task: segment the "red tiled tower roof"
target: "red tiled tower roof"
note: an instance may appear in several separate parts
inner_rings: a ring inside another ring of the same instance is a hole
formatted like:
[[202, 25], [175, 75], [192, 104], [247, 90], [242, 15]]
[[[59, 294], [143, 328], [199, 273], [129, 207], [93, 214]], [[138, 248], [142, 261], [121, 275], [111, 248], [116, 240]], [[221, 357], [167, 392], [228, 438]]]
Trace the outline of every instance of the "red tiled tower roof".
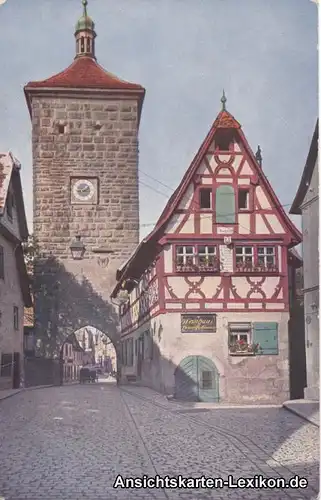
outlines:
[[91, 57], [80, 57], [75, 59], [73, 63], [65, 70], [47, 79], [40, 81], [29, 82], [26, 86], [28, 88], [80, 88], [127, 90], [137, 90], [144, 91], [144, 89], [141, 85], [130, 83], [120, 79], [116, 76], [106, 71]]
[[45, 80], [29, 82], [24, 88], [25, 93], [30, 113], [31, 113], [31, 101], [33, 93], [38, 91], [45, 92], [73, 90], [99, 90], [109, 92], [112, 94], [121, 92], [130, 94], [138, 100], [139, 112], [139, 116], [141, 111], [145, 90], [141, 85], [136, 84], [125, 81], [110, 73], [103, 68], [97, 63], [95, 55], [95, 40], [96, 36], [94, 23], [87, 13], [87, 0], [82, 0], [84, 8], [82, 17], [77, 22], [75, 31], [76, 47], [76, 57], [70, 66], [63, 71]]

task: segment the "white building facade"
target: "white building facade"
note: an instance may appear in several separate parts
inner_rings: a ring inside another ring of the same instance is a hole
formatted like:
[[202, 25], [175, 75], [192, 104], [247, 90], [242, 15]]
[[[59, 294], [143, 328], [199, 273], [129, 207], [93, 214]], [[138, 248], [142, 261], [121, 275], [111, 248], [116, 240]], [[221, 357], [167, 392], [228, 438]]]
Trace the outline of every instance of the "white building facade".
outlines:
[[318, 157], [318, 121], [315, 129], [306, 163], [298, 190], [291, 209], [292, 214], [302, 214], [303, 252], [304, 299], [305, 322], [306, 359], [307, 371], [307, 386], [305, 390], [305, 399], [319, 400], [320, 385], [319, 384], [319, 352], [320, 348], [319, 339], [319, 226], [319, 180]]
[[262, 161], [260, 148], [254, 156], [237, 120], [225, 110], [225, 100], [222, 98], [223, 107], [180, 184], [170, 199], [153, 231], [139, 246], [134, 254], [118, 273], [118, 283], [111, 297], [117, 297], [121, 289], [128, 290], [128, 300], [120, 307], [122, 344], [122, 381], [137, 380], [166, 394], [172, 394], [179, 399], [195, 401], [213, 401], [279, 403], [289, 398], [289, 342], [288, 251], [301, 241], [301, 235], [285, 213], [262, 169]]
[[0, 154], [0, 299], [0, 358], [1, 362], [0, 377], [0, 389], [17, 388], [23, 383], [24, 353], [24, 307], [32, 307], [29, 285], [29, 282], [23, 255], [22, 242], [27, 240], [28, 233], [23, 200], [20, 175], [20, 164], [11, 153]]

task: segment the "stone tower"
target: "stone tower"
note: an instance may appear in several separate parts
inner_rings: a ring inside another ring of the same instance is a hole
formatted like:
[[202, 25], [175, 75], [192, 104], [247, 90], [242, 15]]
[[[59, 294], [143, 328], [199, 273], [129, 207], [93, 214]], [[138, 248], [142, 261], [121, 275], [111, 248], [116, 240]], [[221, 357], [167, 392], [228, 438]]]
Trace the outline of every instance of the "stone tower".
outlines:
[[[116, 270], [132, 253], [139, 242], [138, 136], [139, 123], [145, 91], [140, 85], [129, 83], [104, 70], [95, 59], [95, 25], [87, 13], [87, 0], [83, 0], [83, 14], [77, 23], [75, 31], [76, 55], [71, 65], [65, 70], [45, 80], [28, 83], [24, 89], [32, 123], [34, 218], [34, 235], [39, 245], [39, 256], [34, 266], [35, 334], [43, 354], [50, 355], [56, 353], [68, 335], [83, 326], [92, 325], [115, 339], [117, 326], [117, 316], [110, 302], [110, 292], [115, 282]], [[81, 250], [80, 254], [71, 249], [75, 240]]]

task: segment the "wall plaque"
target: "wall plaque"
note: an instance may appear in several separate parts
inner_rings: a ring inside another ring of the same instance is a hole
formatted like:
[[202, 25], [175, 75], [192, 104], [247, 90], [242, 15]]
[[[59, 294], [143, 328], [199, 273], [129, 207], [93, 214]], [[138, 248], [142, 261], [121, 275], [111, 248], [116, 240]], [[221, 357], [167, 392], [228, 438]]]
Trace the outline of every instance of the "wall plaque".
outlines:
[[232, 227], [217, 227], [217, 234], [233, 234], [234, 232], [234, 226]]
[[203, 314], [199, 315], [195, 314], [181, 314], [181, 332], [184, 333], [196, 333], [196, 332], [200, 333], [215, 332], [216, 330], [216, 314]]

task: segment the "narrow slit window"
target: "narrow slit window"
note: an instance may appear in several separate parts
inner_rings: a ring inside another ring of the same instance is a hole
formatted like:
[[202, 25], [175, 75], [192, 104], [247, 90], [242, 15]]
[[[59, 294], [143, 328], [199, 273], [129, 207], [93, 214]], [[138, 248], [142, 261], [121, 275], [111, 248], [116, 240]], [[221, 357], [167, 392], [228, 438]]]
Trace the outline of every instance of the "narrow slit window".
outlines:
[[239, 210], [249, 210], [249, 190], [247, 189], [239, 189], [238, 196], [238, 206]]
[[200, 209], [211, 209], [212, 207], [211, 198], [212, 190], [210, 189], [200, 189], [200, 193], [199, 198]]

